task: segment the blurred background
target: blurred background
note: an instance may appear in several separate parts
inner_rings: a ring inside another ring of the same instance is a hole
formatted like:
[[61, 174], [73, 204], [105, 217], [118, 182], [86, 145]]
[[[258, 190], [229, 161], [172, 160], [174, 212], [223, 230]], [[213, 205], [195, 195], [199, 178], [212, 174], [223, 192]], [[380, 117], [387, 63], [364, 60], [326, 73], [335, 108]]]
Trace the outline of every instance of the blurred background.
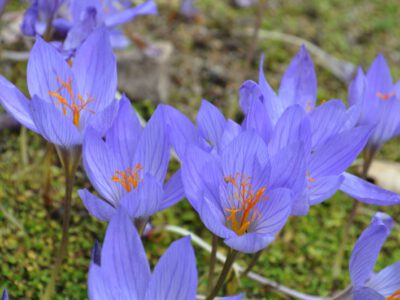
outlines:
[[[124, 28], [133, 42], [130, 48], [116, 52], [119, 60], [119, 90], [126, 93], [139, 113], [147, 120], [159, 102], [167, 103], [177, 108], [194, 120], [202, 98], [207, 99], [224, 111], [227, 117], [237, 120], [242, 118], [238, 105], [238, 91], [242, 82], [247, 79], [258, 80], [259, 59], [263, 52], [266, 56], [264, 67], [267, 79], [273, 88], [278, 88], [282, 74], [302, 43], [306, 45], [315, 63], [318, 81], [318, 102], [338, 98], [346, 101], [348, 83], [359, 64], [366, 69], [379, 52], [385, 55], [395, 79], [400, 77], [400, 3], [396, 0], [335, 0], [281, 0], [229, 1], [198, 0], [193, 2], [195, 9], [188, 11], [182, 10], [180, 1], [158, 0], [159, 15], [138, 17]], [[63, 195], [63, 176], [58, 160], [54, 155], [49, 168], [45, 168], [48, 148], [43, 138], [17, 125], [0, 110], [0, 288], [7, 286], [11, 299], [38, 299], [49, 278], [50, 268], [61, 234], [60, 206]], [[368, 223], [376, 207], [363, 206], [356, 217], [355, 225], [350, 230], [349, 240], [343, 249], [345, 258], [338, 264], [335, 259], [340, 247], [343, 226], [352, 206], [352, 199], [338, 192], [333, 198], [313, 208], [308, 216], [299, 218], [292, 217], [275, 241], [264, 252], [254, 271], [282, 284], [305, 293], [327, 296], [349, 285], [348, 259], [356, 239]], [[77, 187], [92, 189], [80, 167], [75, 188], [68, 258], [61, 274], [57, 299], [87, 299], [86, 281], [91, 249], [95, 240], [103, 241], [106, 225], [89, 216], [76, 193]], [[34, 41], [21, 35], [19, 31], [20, 19], [28, 4], [14, 0], [9, 2], [0, 20], [0, 73], [28, 94], [26, 87], [26, 55]], [[171, 242], [180, 236], [158, 229], [166, 224], [175, 224], [190, 230], [210, 243], [211, 235], [184, 199], [176, 206], [154, 216], [151, 221], [155, 229], [144, 239], [147, 253], [153, 265]], [[396, 161], [400, 161], [399, 140], [393, 140], [384, 146], [378, 157], [384, 166], [371, 168], [372, 180], [384, 186], [389, 171], [392, 181], [400, 172]], [[226, 294], [244, 290], [250, 299], [291, 299], [245, 278], [239, 282], [232, 276], [227, 288]], [[379, 269], [400, 259], [400, 230], [396, 226], [380, 254], [377, 265]], [[199, 275], [199, 294], [206, 288], [209, 254], [195, 245]], [[387, 212], [396, 220], [400, 222], [400, 208], [381, 209]], [[243, 254], [238, 261], [245, 266], [252, 257]], [[178, 168], [178, 162], [172, 162], [171, 170]]]

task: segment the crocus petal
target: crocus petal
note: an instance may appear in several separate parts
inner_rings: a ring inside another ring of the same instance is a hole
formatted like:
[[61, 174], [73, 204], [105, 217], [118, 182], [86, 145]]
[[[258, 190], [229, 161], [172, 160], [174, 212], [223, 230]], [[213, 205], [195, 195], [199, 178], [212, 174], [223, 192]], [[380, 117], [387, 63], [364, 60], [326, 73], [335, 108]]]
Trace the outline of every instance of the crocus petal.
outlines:
[[117, 182], [113, 182], [112, 178], [116, 171], [124, 171], [126, 167], [121, 164], [123, 163], [118, 161], [118, 157], [116, 157], [109, 146], [104, 142], [99, 134], [94, 129], [89, 128], [85, 135], [83, 146], [83, 162], [85, 169], [90, 181], [97, 191], [106, 199], [116, 207], [118, 206], [120, 197], [121, 197], [123, 188]]
[[4, 289], [2, 297], [2, 300], [9, 300], [7, 289]]
[[196, 260], [190, 237], [186, 237], [172, 243], [156, 265], [150, 280], [145, 298], [143, 299], [155, 300], [161, 299], [172, 300], [196, 299], [196, 295], [198, 278], [196, 264]]
[[283, 102], [281, 100], [272, 89], [268, 83], [264, 75], [263, 66], [264, 56], [262, 55], [260, 60], [259, 77], [259, 86], [263, 96], [263, 102], [266, 108], [270, 118], [272, 124], [275, 124], [283, 112], [285, 107]]
[[280, 99], [285, 103], [285, 108], [296, 103], [300, 105], [305, 109], [309, 110], [313, 108], [316, 100], [317, 82], [313, 63], [305, 47], [303, 45], [288, 67], [282, 79], [278, 94]]
[[350, 260], [349, 268], [351, 280], [352, 280], [353, 286], [360, 286], [364, 285], [371, 275], [377, 258], [381, 248], [393, 226], [393, 220], [386, 214], [378, 212], [374, 216], [370, 224], [367, 228], [361, 235], [357, 241], [353, 250]]
[[110, 221], [112, 217], [115, 213], [115, 208], [111, 205], [100, 198], [97, 197], [91, 193], [86, 189], [79, 189], [78, 193], [84, 205], [91, 215], [95, 217], [97, 219], [101, 221], [106, 221], [106, 222]]
[[107, 274], [107, 281], [112, 295], [111, 299], [129, 299], [133, 300], [140, 299], [145, 299], [144, 296], [147, 285], [150, 279], [150, 269], [142, 243], [139, 236], [130, 219], [124, 211], [120, 209], [113, 217], [108, 226], [104, 242], [102, 253], [101, 267], [104, 273]]
[[[309, 178], [307, 183], [308, 187], [307, 193], [309, 197], [309, 202], [312, 206], [320, 203], [334, 195], [341, 185], [344, 179], [343, 176], [334, 176], [328, 176], [316, 178], [313, 178], [312, 182]], [[312, 174], [310, 174], [310, 178], [312, 178]]]
[[319, 144], [323, 144], [329, 137], [340, 132], [347, 118], [345, 106], [341, 100], [330, 100], [314, 109], [310, 114], [311, 127], [312, 131], [312, 143], [313, 147]]
[[232, 296], [221, 297], [217, 297], [216, 300], [239, 300], [243, 299], [244, 296], [245, 298], [245, 294], [243, 293], [241, 294], [240, 294]]
[[226, 120], [222, 113], [216, 107], [206, 100], [202, 100], [202, 103], [196, 119], [200, 134], [209, 142], [214, 146], [218, 146], [225, 127]]
[[166, 209], [167, 208], [175, 204], [185, 196], [184, 188], [181, 176], [181, 170], [178, 170], [164, 185], [163, 190], [164, 188], [164, 196], [161, 203], [160, 210]]
[[373, 275], [366, 285], [371, 288], [377, 291], [381, 294], [387, 296], [391, 295], [400, 289], [400, 261], [399, 261], [385, 268], [377, 274]]
[[87, 108], [94, 110], [94, 114], [110, 105], [115, 98], [117, 83], [117, 78], [116, 59], [110, 44], [108, 35], [105, 27], [101, 26], [92, 33], [78, 49], [74, 60], [72, 69], [76, 79], [80, 94], [84, 98], [93, 99], [94, 103]]
[[164, 112], [168, 129], [169, 137], [174, 148], [179, 158], [183, 160], [187, 146], [191, 144], [199, 145], [199, 136], [198, 132], [196, 128], [190, 120], [186, 116], [176, 109], [170, 106], [166, 105], [160, 105]]
[[90, 7], [95, 8], [97, 12], [99, 15], [99, 20], [100, 22], [100, 18], [104, 15], [102, 15], [103, 10], [102, 9], [102, 4], [100, 1], [96, 0], [87, 0], [83, 1], [79, 0], [70, 0], [70, 10], [74, 23], [79, 23], [77, 22], [81, 21], [84, 16], [86, 10]]
[[82, 128], [84, 133], [88, 127], [95, 128], [98, 133], [102, 136], [106, 135], [106, 131], [112, 126], [118, 112], [120, 101], [115, 100], [109, 105], [95, 114], [90, 115], [86, 114], [86, 117], [90, 117], [80, 121], [80, 128]]
[[267, 247], [270, 243], [274, 241], [275, 237], [271, 235], [265, 235], [254, 232], [246, 233], [246, 234], [225, 239], [224, 243], [233, 249], [243, 253], [254, 253], [259, 251]]
[[257, 83], [251, 80], [246, 80], [241, 86], [239, 92], [240, 98], [239, 100], [242, 111], [247, 115], [251, 106], [253, 101], [258, 102], [256, 101], [263, 102], [263, 97], [260, 89]]
[[289, 189], [279, 188], [281, 189], [275, 189], [266, 194], [268, 198], [264, 201], [260, 201], [256, 207], [259, 214], [259, 218], [254, 224], [256, 225], [250, 227], [250, 230], [261, 234], [274, 236], [281, 230], [286, 223], [292, 209], [292, 200], [291, 195]]
[[92, 256], [89, 268], [88, 283], [88, 294], [90, 300], [100, 300], [112, 298], [110, 296], [110, 288], [107, 281], [107, 274], [104, 273], [101, 267], [101, 246], [96, 242], [93, 248], [92, 252]]
[[333, 175], [338, 175], [345, 171], [351, 164], [364, 147], [365, 146], [372, 128], [369, 126], [360, 126], [353, 129], [344, 131], [328, 139], [324, 144], [317, 147], [314, 150], [310, 160], [309, 169], [310, 173], [315, 177]]
[[141, 138], [138, 144], [134, 160], [135, 165], [138, 163], [143, 166], [143, 173], [148, 173], [156, 178], [159, 182], [163, 182], [167, 171], [170, 154], [169, 151], [169, 142], [165, 126], [165, 120], [163, 112], [161, 108], [157, 108], [143, 131]]
[[354, 289], [354, 300], [385, 300], [386, 298], [372, 289], [363, 287], [359, 287]]
[[40, 134], [51, 143], [65, 148], [69, 148], [78, 145], [82, 143], [81, 135], [78, 130], [68, 118], [61, 113], [54, 105], [34, 96], [30, 104], [32, 118]]
[[132, 162], [139, 139], [140, 140], [142, 129], [140, 122], [129, 100], [124, 95], [120, 101], [118, 113], [112, 126], [107, 132], [106, 137], [106, 142], [110, 147], [113, 153], [120, 157], [121, 161], [125, 166], [129, 166]]
[[392, 88], [392, 78], [389, 67], [383, 55], [379, 54], [375, 59], [368, 71], [366, 75], [367, 82], [368, 82], [367, 86], [368, 92], [370, 97], [376, 97], [377, 92], [383, 93], [390, 93]]
[[222, 154], [222, 164], [225, 177], [226, 176], [234, 176], [238, 173], [244, 176], [252, 177], [254, 170], [254, 166], [256, 162], [260, 162], [262, 166], [267, 162], [267, 147], [261, 137], [254, 132], [243, 132], [228, 145], [224, 150]]
[[136, 6], [136, 7], [131, 8], [122, 10], [121, 12], [115, 13], [107, 17], [106, 16], [105, 22], [106, 26], [111, 27], [117, 26], [123, 24], [132, 20], [137, 16], [142, 15], [153, 15], [158, 13], [157, 9], [157, 5], [155, 1], [146, 1], [146, 2]]
[[[311, 126], [310, 121], [303, 108], [298, 105], [293, 105], [286, 110], [279, 119], [274, 129], [269, 146], [269, 153], [273, 155], [279, 152], [283, 148], [291, 144], [302, 142], [305, 148], [307, 145], [309, 149], [311, 145]], [[308, 152], [308, 149], [305, 149], [306, 153]]]
[[340, 188], [340, 190], [361, 202], [368, 204], [382, 206], [396, 205], [400, 204], [400, 196], [395, 193], [381, 188], [369, 182], [349, 173], [345, 172], [344, 174], [343, 172], [344, 180]]
[[220, 145], [221, 153], [223, 149], [229, 145], [232, 141], [234, 139], [241, 133], [242, 129], [242, 127], [231, 119], [228, 119], [223, 133], [221, 138]]
[[11, 114], [14, 118], [24, 126], [36, 132], [38, 131], [31, 117], [29, 107], [29, 100], [10, 82], [2, 76], [0, 74], [0, 103], [7, 112]]
[[[52, 103], [59, 101], [55, 97], [51, 96], [48, 92], [57, 92], [69, 102], [71, 99], [67, 89], [60, 89], [62, 86], [61, 80], [66, 83], [71, 79], [72, 91], [77, 93], [76, 83], [71, 69], [63, 57], [57, 50], [55, 47], [45, 42], [42, 38], [38, 36], [29, 56], [27, 71], [27, 84], [31, 96], [37, 95], [42, 99]], [[60, 110], [63, 105], [59, 104], [58, 106]]]
[[145, 175], [140, 183], [136, 189], [124, 195], [121, 201], [122, 208], [123, 206], [131, 218], [135, 218], [146, 217], [150, 216], [160, 210], [161, 202], [163, 198], [163, 190], [161, 185], [153, 176], [149, 175]]

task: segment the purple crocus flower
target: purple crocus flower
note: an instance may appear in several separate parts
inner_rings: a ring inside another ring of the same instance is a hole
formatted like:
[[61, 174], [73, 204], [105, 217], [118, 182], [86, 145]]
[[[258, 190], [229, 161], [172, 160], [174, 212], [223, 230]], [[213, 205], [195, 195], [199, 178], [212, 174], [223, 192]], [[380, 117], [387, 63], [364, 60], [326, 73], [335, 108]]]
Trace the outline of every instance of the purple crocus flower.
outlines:
[[[109, 223], [102, 250], [97, 244], [94, 248], [88, 278], [89, 300], [116, 299], [147, 299], [151, 300], [160, 299], [189, 300], [196, 299], [196, 295], [198, 279], [195, 256], [190, 237], [183, 238], [172, 243], [160, 259], [152, 272], [148, 263], [144, 249], [138, 234], [130, 219], [123, 210], [118, 210]], [[224, 298], [225, 299], [241, 299], [242, 295]]]
[[183, 188], [179, 171], [164, 185], [164, 181], [167, 171], [169, 159], [169, 142], [165, 128], [163, 112], [160, 108], [156, 110], [145, 128], [143, 129], [128, 99], [122, 98], [118, 114], [111, 128], [106, 132], [105, 139], [94, 130], [88, 130], [83, 143], [83, 161], [88, 177], [102, 199], [92, 194], [86, 189], [78, 191], [80, 196], [89, 212], [99, 220], [109, 221], [118, 207], [124, 207], [131, 218], [145, 218], [174, 204], [183, 197]]
[[369, 226], [360, 236], [356, 243], [351, 256], [349, 267], [353, 290], [355, 300], [396, 300], [400, 298], [400, 261], [397, 262], [385, 268], [378, 273], [374, 273], [373, 269], [380, 251], [393, 226], [393, 221], [389, 215], [379, 212], [374, 215]]
[[0, 75], [0, 103], [9, 113], [23, 125], [40, 134], [50, 142], [64, 148], [70, 148], [81, 144], [87, 128], [92, 127], [102, 134], [110, 127], [118, 107], [118, 103], [115, 99], [117, 81], [116, 66], [116, 61], [105, 30], [102, 26], [91, 35], [77, 52], [75, 58], [71, 60], [72, 68], [55, 48], [38, 37], [29, 57], [27, 72], [27, 83], [32, 100], [30, 101], [11, 83]]
[[264, 248], [274, 240], [275, 236], [285, 224], [292, 208], [292, 194], [303, 186], [305, 178], [300, 175], [305, 173], [304, 153], [303, 148], [299, 143], [289, 146], [274, 156], [269, 156], [267, 146], [262, 139], [254, 131], [250, 130], [238, 134], [222, 151], [220, 155], [213, 154], [193, 144], [188, 146], [182, 164], [182, 179], [187, 197], [191, 204], [199, 214], [206, 227], [216, 235], [224, 239], [225, 244], [238, 251], [248, 253], [254, 253]]
[[61, 6], [66, 0], [32, 0], [31, 4], [24, 14], [23, 21], [21, 25], [21, 30], [25, 35], [30, 36], [42, 35], [48, 30], [49, 26], [52, 26], [52, 23], [55, 18], [58, 11]]
[[358, 122], [361, 124], [369, 124], [376, 125], [369, 139], [367, 148], [375, 153], [381, 146], [386, 141], [400, 134], [400, 102], [400, 82], [393, 83], [389, 67], [383, 55], [379, 54], [376, 58], [365, 76], [361, 68], [359, 68], [356, 77], [351, 84], [349, 90], [349, 104], [357, 109], [359, 116]]
[[123, 48], [129, 45], [129, 41], [125, 36], [122, 31], [117, 28], [118, 26], [131, 21], [136, 17], [140, 15], [152, 15], [157, 14], [157, 6], [155, 1], [150, 0], [134, 7], [130, 7], [129, 1], [125, 1], [121, 0], [117, 1], [105, 0], [106, 1], [94, 0], [83, 1], [79, 0], [71, 0], [70, 6], [70, 10], [72, 17], [72, 23], [71, 28], [64, 43], [64, 50], [72, 50], [78, 48], [80, 44], [84, 41], [89, 33], [95, 28], [104, 24], [108, 30], [110, 35], [110, 41], [113, 47], [119, 48]]
[[4, 289], [1, 300], [9, 300], [7, 289]]

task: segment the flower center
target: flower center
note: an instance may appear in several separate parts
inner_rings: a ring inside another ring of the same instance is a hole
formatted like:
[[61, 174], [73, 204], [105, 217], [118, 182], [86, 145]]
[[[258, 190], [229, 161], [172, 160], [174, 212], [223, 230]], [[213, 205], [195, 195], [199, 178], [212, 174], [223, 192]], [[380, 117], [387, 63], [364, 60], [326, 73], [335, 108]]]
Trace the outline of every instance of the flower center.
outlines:
[[255, 192], [250, 183], [251, 178], [243, 175], [239, 178], [239, 172], [234, 176], [223, 176], [226, 182], [233, 185], [235, 191], [233, 196], [237, 203], [237, 205], [230, 208], [225, 209], [229, 214], [226, 218], [228, 223], [233, 231], [235, 231], [238, 235], [242, 235], [246, 233], [251, 224], [258, 220], [261, 216], [260, 212], [255, 207], [259, 201], [263, 201], [268, 199], [268, 197], [264, 195], [266, 188], [262, 187]]
[[138, 185], [142, 180], [143, 179], [139, 177], [139, 173], [143, 168], [142, 164], [138, 164], [133, 168], [135, 169], [128, 168], [124, 171], [119, 171], [117, 170], [113, 176], [111, 178], [113, 182], [116, 182], [122, 185], [127, 192], [129, 192], [134, 189], [136, 189]]
[[396, 95], [394, 91], [393, 91], [389, 93], [385, 93], [377, 92], [376, 95], [378, 97], [383, 101], [387, 101], [388, 100], [392, 97]]
[[[87, 109], [87, 107], [90, 103], [95, 102], [94, 98], [88, 96], [88, 100], [84, 100], [82, 96], [79, 93], [75, 95], [72, 88], [72, 81], [69, 77], [66, 83], [57, 76], [57, 80], [61, 85], [59, 89], [55, 91], [49, 91], [49, 95], [54, 97], [58, 100], [54, 104], [62, 104], [62, 110], [64, 115], [67, 115], [67, 108], [72, 114], [73, 119], [73, 123], [77, 128], [79, 125], [80, 117], [80, 113], [85, 110], [93, 114], [96, 113], [92, 110]], [[69, 103], [66, 98], [59, 93], [64, 89], [68, 92], [71, 101]]]
[[400, 289], [398, 289], [398, 290], [394, 292], [391, 296], [387, 296], [386, 299], [389, 300], [396, 300], [400, 299]]

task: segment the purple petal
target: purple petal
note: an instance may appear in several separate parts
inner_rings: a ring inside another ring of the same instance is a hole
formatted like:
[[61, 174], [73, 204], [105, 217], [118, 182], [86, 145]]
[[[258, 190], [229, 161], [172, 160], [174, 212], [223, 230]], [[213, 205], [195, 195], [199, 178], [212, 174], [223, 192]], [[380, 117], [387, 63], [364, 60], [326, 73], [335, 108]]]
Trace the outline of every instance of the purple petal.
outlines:
[[150, 278], [150, 269], [142, 243], [138, 234], [129, 217], [122, 210], [118, 210], [112, 219], [108, 226], [103, 246], [101, 266], [103, 272], [107, 277], [107, 283], [111, 291], [112, 299], [144, 299], [144, 295]]
[[54, 105], [34, 96], [30, 104], [32, 120], [35, 124], [38, 131], [45, 139], [54, 144], [65, 148], [69, 148], [78, 145], [82, 143], [81, 135], [78, 130], [68, 118], [61, 113]]
[[340, 185], [340, 190], [361, 202], [368, 204], [375, 205], [383, 206], [396, 205], [400, 204], [400, 196], [395, 193], [381, 188], [371, 183], [349, 173], [343, 172], [344, 180], [341, 186]]
[[115, 119], [117, 115], [119, 107], [120, 101], [115, 100], [109, 105], [103, 109], [94, 114], [91, 114], [88, 118], [81, 120], [80, 125], [84, 132], [85, 132], [88, 127], [94, 128], [101, 136], [105, 135], [107, 130], [109, 130]]
[[70, 0], [70, 11], [73, 18], [74, 23], [79, 23], [77, 22], [81, 21], [85, 14], [86, 10], [90, 7], [95, 8], [98, 14], [98, 19], [99, 23], [100, 23], [103, 16], [103, 12], [102, 5], [101, 1], [95, 0], [87, 0], [83, 1], [79, 0]]
[[379, 54], [375, 59], [368, 71], [366, 77], [368, 83], [367, 87], [368, 91], [370, 97], [374, 97], [377, 98], [376, 94], [379, 92], [383, 94], [392, 92], [392, 78], [389, 67], [383, 55]]
[[217, 297], [216, 300], [240, 300], [244, 298], [245, 296], [245, 294], [243, 293], [241, 294], [240, 294], [232, 296], [221, 297]]
[[274, 241], [275, 237], [270, 235], [265, 235], [253, 232], [246, 234], [225, 239], [224, 243], [233, 249], [243, 253], [254, 253], [259, 251], [267, 247], [270, 243]]
[[390, 296], [394, 293], [400, 289], [400, 261], [399, 261], [385, 268], [377, 274], [376, 274], [367, 282], [367, 286], [377, 291], [381, 294], [385, 296]]
[[196, 264], [196, 260], [190, 237], [186, 237], [172, 243], [156, 265], [149, 283], [145, 299], [153, 300], [162, 299], [196, 299], [196, 295], [198, 278]]
[[6, 111], [10, 114], [19, 122], [24, 126], [38, 133], [38, 130], [32, 119], [30, 112], [29, 105], [29, 100], [10, 82], [2, 76], [0, 74], [0, 103]]
[[371, 130], [371, 126], [360, 126], [353, 129], [344, 131], [330, 138], [322, 145], [315, 148], [311, 156], [309, 168], [310, 173], [316, 178], [321, 176], [338, 175], [345, 171], [351, 164], [362, 150], [366, 144]]
[[3, 294], [1, 299], [4, 300], [9, 300], [7, 289], [4, 289]]
[[95, 113], [102, 110], [113, 102], [115, 98], [117, 83], [116, 59], [110, 44], [108, 35], [104, 26], [103, 25], [91, 34], [78, 50], [75, 57], [72, 68], [78, 85], [79, 91], [84, 99], [91, 98], [95, 101], [92, 109], [93, 109]]
[[386, 298], [378, 293], [372, 289], [363, 287], [355, 288], [354, 293], [354, 300], [385, 300]]
[[117, 207], [120, 199], [123, 193], [123, 188], [118, 182], [113, 182], [112, 178], [116, 171], [120, 172], [125, 171], [125, 166], [123, 166], [118, 157], [114, 155], [111, 148], [104, 142], [99, 134], [93, 129], [89, 128], [86, 133], [83, 145], [83, 163], [88, 177], [91, 183], [95, 188], [97, 192], [101, 194], [105, 199]]
[[162, 200], [160, 209], [162, 210], [167, 208], [175, 204], [183, 198], [185, 197], [185, 195], [184, 188], [181, 176], [181, 170], [178, 170], [164, 185], [163, 190], [164, 188], [164, 196]]
[[349, 267], [351, 280], [352, 280], [353, 286], [360, 286], [364, 285], [371, 275], [377, 258], [381, 248], [389, 234], [393, 226], [393, 220], [386, 214], [378, 212], [373, 217], [369, 226], [364, 231], [358, 239], [351, 255]]
[[357, 73], [355, 77], [349, 86], [348, 97], [349, 106], [358, 105], [362, 103], [360, 102], [363, 102], [365, 90], [365, 75], [361, 67], [357, 68]]
[[314, 107], [316, 98], [317, 84], [316, 76], [313, 63], [305, 47], [303, 45], [288, 67], [282, 79], [278, 94], [280, 99], [284, 102], [286, 107], [295, 104], [301, 105], [304, 109], [309, 110]]
[[226, 122], [225, 118], [218, 108], [213, 105], [209, 102], [205, 100], [202, 100], [202, 103], [196, 119], [200, 134], [209, 142], [214, 146], [218, 146], [225, 127]]
[[148, 173], [156, 178], [159, 182], [163, 182], [166, 175], [170, 155], [169, 150], [169, 142], [165, 126], [165, 118], [162, 109], [158, 107], [144, 129], [140, 140], [137, 146], [134, 162], [142, 165], [144, 174]]
[[104, 221], [109, 222], [114, 214], [115, 214], [115, 208], [111, 205], [105, 201], [97, 197], [91, 193], [86, 189], [79, 189], [78, 193], [84, 205], [91, 215], [95, 217], [97, 219], [101, 221]]
[[[307, 184], [308, 188], [307, 193], [309, 198], [309, 202], [312, 206], [320, 203], [333, 196], [340, 187], [344, 179], [343, 176], [327, 176], [325, 177], [314, 178], [313, 181], [308, 180]], [[312, 174], [309, 174], [310, 178], [312, 178]]]
[[255, 101], [263, 102], [263, 97], [260, 89], [258, 84], [255, 82], [251, 80], [246, 80], [241, 86], [239, 92], [240, 96], [240, 100], [239, 100], [242, 111], [247, 115], [252, 104]]
[[124, 166], [130, 166], [132, 162], [138, 142], [140, 139], [142, 131], [142, 127], [136, 113], [133, 108], [129, 100], [124, 96], [121, 97], [117, 116], [111, 127], [106, 134], [106, 142], [110, 147], [111, 151], [119, 157]]
[[124, 207], [131, 218], [138, 218], [151, 216], [155, 213], [160, 210], [161, 202], [163, 198], [163, 191], [162, 187], [158, 181], [153, 177], [149, 175], [145, 175], [142, 180], [138, 185], [136, 189], [124, 195], [121, 201], [121, 206]]
[[90, 300], [101, 300], [105, 298], [111, 298], [110, 293], [110, 286], [108, 285], [107, 276], [109, 275], [104, 273], [101, 267], [101, 247], [98, 242], [95, 242], [92, 252], [91, 262], [90, 262], [88, 278], [88, 292]]
[[[67, 83], [71, 79], [71, 90], [76, 93], [77, 91], [76, 83], [71, 69], [60, 53], [58, 52], [56, 48], [44, 41], [41, 37], [37, 37], [36, 41], [31, 51], [27, 68], [27, 83], [30, 94], [32, 97], [36, 95], [50, 103], [54, 103], [59, 101], [48, 93], [53, 92], [57, 93], [69, 102], [71, 101], [70, 95], [66, 88], [60, 89], [62, 86], [61, 80], [62, 81]], [[59, 105], [60, 111], [62, 106], [63, 105]]]
[[136, 17], [140, 15], [154, 15], [158, 13], [157, 9], [157, 5], [155, 1], [146, 1], [146, 2], [136, 6], [136, 7], [125, 9], [117, 13], [115, 13], [105, 18], [105, 22], [106, 26], [111, 27], [121, 25], [128, 22], [132, 20]]
[[229, 119], [228, 119], [223, 133], [221, 137], [220, 146], [221, 151], [218, 153], [221, 153], [232, 141], [234, 139], [241, 133], [242, 129], [240, 125], [233, 121]]

